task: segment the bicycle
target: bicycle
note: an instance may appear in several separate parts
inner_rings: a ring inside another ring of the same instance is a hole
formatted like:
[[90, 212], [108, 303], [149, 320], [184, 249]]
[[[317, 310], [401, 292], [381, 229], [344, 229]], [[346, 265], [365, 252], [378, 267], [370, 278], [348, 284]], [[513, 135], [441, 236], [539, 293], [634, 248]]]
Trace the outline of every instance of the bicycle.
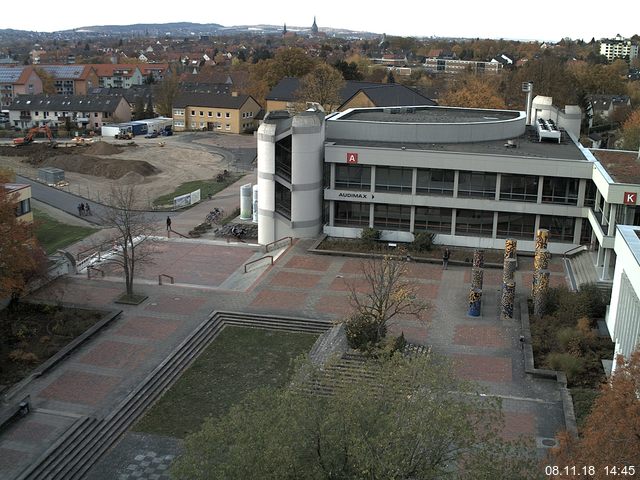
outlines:
[[221, 208], [217, 208], [217, 207], [208, 214], [207, 215], [205, 219], [206, 222], [212, 224], [217, 224], [224, 216], [224, 210]]

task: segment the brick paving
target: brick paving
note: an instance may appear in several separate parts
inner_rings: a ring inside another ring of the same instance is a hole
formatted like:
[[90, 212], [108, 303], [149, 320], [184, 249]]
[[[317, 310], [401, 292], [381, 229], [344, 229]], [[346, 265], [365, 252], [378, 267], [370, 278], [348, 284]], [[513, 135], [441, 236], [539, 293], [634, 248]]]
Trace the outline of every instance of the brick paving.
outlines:
[[[219, 286], [233, 278], [243, 279], [243, 264], [254, 255], [260, 255], [259, 249], [244, 245], [235, 245], [173, 241], [161, 242], [155, 265], [147, 267], [135, 290], [150, 297], [138, 306], [117, 305], [124, 312], [113, 324], [46, 375], [34, 380], [29, 386], [35, 408], [55, 409], [66, 415], [105, 415], [214, 310], [232, 310], [308, 317], [339, 319], [351, 311], [346, 286], [347, 282], [353, 282], [364, 291], [360, 259], [307, 254], [311, 241], [299, 241], [254, 281], [247, 283], [244, 290], [224, 290]], [[471, 267], [451, 266], [444, 272], [439, 264], [409, 263], [406, 277], [416, 281], [418, 297], [431, 303], [423, 322], [405, 316], [396, 318], [388, 331], [398, 334], [402, 332], [409, 341], [426, 345], [457, 362], [456, 370], [463, 378], [479, 382], [491, 394], [502, 398], [505, 412], [505, 436], [511, 438], [520, 433], [539, 438], [550, 438], [563, 425], [560, 396], [555, 383], [530, 379], [525, 374], [522, 354], [517, 340], [520, 332], [517, 322], [503, 322], [497, 317], [501, 271], [485, 270], [485, 291], [481, 318], [467, 317], [467, 297]], [[11, 478], [32, 459], [38, 456], [71, 423], [70, 416], [56, 417], [49, 415], [53, 429], [48, 428], [46, 421], [29, 422], [26, 418], [0, 437], [0, 479]], [[38, 291], [32, 298], [114, 308], [113, 300], [122, 293], [122, 281], [114, 278], [86, 280], [86, 276], [70, 276]], [[88, 478], [146, 478], [143, 467], [147, 468], [154, 462], [149, 455], [175, 455], [176, 451], [149, 446], [139, 437], [127, 433], [127, 447], [118, 466], [111, 468], [108, 456], [99, 464]], [[169, 273], [186, 286], [151, 284], [157, 272]], [[517, 271], [518, 293], [527, 293], [531, 279], [531, 271]], [[552, 285], [565, 282], [553, 258]], [[11, 438], [20, 440], [20, 450], [12, 442]]]

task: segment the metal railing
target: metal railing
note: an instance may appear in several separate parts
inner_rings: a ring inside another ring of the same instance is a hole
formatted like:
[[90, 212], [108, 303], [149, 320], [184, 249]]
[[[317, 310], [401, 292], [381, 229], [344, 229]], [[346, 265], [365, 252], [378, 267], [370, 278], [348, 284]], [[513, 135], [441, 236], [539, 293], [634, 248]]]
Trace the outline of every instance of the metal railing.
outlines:
[[98, 272], [100, 272], [102, 278], [103, 276], [104, 278], [105, 274], [104, 270], [98, 268], [93, 266], [88, 266], [87, 269], [87, 278], [90, 279], [91, 279], [91, 271], [94, 270]]
[[286, 236], [288, 237], [283, 237], [275, 241], [269, 243], [265, 245], [265, 253], [269, 253], [270, 247], [274, 246], [284, 241], [288, 241], [288, 246], [292, 245], [294, 239], [290, 236]]
[[247, 267], [250, 265], [254, 264], [263, 260], [268, 259], [270, 260], [270, 265], [273, 265], [274, 261], [274, 259], [272, 255], [267, 255], [247, 263], [244, 266], [244, 273], [247, 273]]
[[191, 238], [187, 236], [182, 234], [181, 233], [176, 231], [172, 229], [169, 229], [169, 233], [174, 233], [178, 235], [183, 238]]
[[585, 245], [579, 245], [579, 246], [571, 248], [563, 253], [563, 259], [565, 259], [572, 255], [582, 251], [586, 251], [589, 248]]
[[175, 284], [174, 277], [167, 274], [159, 274], [158, 277], [158, 283], [159, 285], [163, 285], [162, 280], [163, 277], [169, 278], [170, 284]]

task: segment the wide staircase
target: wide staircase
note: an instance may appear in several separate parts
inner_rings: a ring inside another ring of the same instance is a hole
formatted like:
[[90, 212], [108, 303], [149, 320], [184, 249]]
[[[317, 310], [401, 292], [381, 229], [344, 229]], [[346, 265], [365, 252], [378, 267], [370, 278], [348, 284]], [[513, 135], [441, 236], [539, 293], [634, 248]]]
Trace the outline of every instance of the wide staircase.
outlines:
[[231, 312], [215, 312], [210, 318], [203, 322], [109, 414], [104, 419], [91, 416], [81, 417], [35, 461], [18, 476], [19, 480], [33, 479], [44, 480], [65, 480], [82, 479], [103, 454], [113, 446], [118, 439], [180, 376], [227, 325], [266, 329], [319, 334], [329, 329], [333, 325], [330, 321], [279, 316], [259, 315]]
[[605, 293], [610, 295], [612, 286], [612, 281], [601, 281], [594, 265], [592, 253], [587, 250], [583, 250], [570, 256], [565, 256], [564, 260], [565, 264], [573, 290], [580, 290], [583, 285], [590, 284], [594, 284]]

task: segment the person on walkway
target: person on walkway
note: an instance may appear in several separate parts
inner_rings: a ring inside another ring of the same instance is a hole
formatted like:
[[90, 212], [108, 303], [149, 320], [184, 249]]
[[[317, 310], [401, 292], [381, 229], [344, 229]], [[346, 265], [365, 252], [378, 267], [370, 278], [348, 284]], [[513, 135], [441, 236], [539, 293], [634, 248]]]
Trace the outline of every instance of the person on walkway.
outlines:
[[90, 216], [92, 215], [89, 203], [87, 201], [85, 204], [85, 211], [86, 215]]
[[80, 203], [78, 208], [79, 210], [79, 214], [80, 216], [84, 216], [85, 208], [83, 203]]
[[443, 264], [443, 268], [445, 271], [448, 267], [448, 263], [450, 256], [450, 252], [448, 248], [446, 246], [445, 248], [442, 256]]
[[171, 226], [172, 222], [170, 217], [168, 216], [167, 215], [166, 223], [166, 227], [167, 231], [171, 231]]

